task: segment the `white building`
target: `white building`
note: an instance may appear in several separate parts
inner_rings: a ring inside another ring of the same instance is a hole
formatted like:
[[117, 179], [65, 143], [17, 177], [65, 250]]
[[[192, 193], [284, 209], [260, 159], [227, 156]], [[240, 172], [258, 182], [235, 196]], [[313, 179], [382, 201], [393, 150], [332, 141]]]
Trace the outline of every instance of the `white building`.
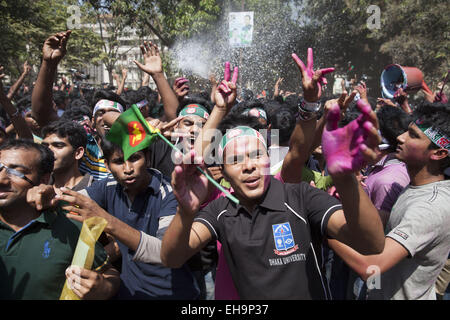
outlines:
[[[133, 61], [134, 60], [140, 61], [142, 64], [143, 58], [139, 46], [144, 40], [148, 41], [159, 42], [156, 37], [151, 37], [144, 39], [139, 37], [135, 29], [128, 27], [122, 32], [125, 35], [118, 38], [119, 45], [117, 49], [117, 60], [115, 64], [115, 72], [122, 78], [121, 68], [125, 68], [128, 70], [124, 88], [137, 89], [141, 86], [144, 73], [139, 69]], [[87, 65], [83, 72], [89, 75], [89, 79], [85, 82], [97, 87], [99, 87], [106, 83], [109, 84], [109, 74], [104, 63], [98, 66], [92, 65]], [[110, 39], [110, 35], [107, 33], [105, 25], [102, 24], [102, 31], [103, 39], [105, 39], [107, 48], [109, 49], [108, 39]], [[91, 29], [96, 33], [100, 35], [100, 26], [98, 23], [95, 25], [86, 25], [86, 27]], [[155, 88], [155, 84], [150, 77], [149, 87]], [[113, 84], [116, 88], [119, 85], [114, 79]]]

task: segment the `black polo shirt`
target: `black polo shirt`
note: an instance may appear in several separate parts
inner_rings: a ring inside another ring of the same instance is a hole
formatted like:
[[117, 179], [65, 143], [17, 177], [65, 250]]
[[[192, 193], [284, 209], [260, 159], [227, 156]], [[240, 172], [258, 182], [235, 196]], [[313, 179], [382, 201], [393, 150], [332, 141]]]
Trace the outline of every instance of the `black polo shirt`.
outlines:
[[222, 197], [212, 202], [200, 211], [195, 221], [203, 223], [210, 231], [214, 238], [221, 242], [229, 269], [234, 283], [241, 299], [329, 299], [330, 297], [322, 264], [321, 244], [326, 237], [326, 228], [331, 214], [343, 208], [340, 202], [323, 191], [312, 187], [304, 182], [297, 184], [284, 184], [272, 177], [262, 202], [249, 214], [243, 206], [235, 204], [226, 197]]

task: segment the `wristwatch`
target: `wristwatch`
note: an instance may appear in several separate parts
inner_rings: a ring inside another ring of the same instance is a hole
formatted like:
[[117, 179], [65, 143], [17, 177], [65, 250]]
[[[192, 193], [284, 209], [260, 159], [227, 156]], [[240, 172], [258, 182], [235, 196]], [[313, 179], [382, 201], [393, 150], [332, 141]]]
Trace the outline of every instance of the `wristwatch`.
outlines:
[[321, 103], [319, 102], [312, 102], [314, 103], [308, 102], [302, 98], [299, 103], [298, 106], [298, 112], [296, 116], [296, 120], [300, 119], [304, 121], [307, 121], [317, 116], [318, 112], [319, 112], [321, 107]]

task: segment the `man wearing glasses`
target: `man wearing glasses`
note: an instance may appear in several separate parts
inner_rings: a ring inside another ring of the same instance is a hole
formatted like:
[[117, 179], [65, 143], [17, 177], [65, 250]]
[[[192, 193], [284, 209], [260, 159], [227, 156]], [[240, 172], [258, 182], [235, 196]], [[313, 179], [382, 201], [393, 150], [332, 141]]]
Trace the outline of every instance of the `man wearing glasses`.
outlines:
[[[47, 183], [53, 169], [54, 159], [52, 152], [46, 147], [26, 140], [11, 140], [0, 147], [0, 299], [58, 299], [64, 285], [66, 269], [70, 266], [80, 232], [80, 225], [67, 219], [63, 213], [48, 210], [39, 212], [27, 202], [27, 193], [29, 189], [42, 183]], [[109, 298], [117, 291], [119, 283], [118, 272], [107, 264], [106, 254], [102, 246], [97, 244], [95, 252], [94, 268], [102, 267], [103, 273], [83, 269], [79, 270], [79, 278], [76, 283], [76, 289], [82, 298]]]

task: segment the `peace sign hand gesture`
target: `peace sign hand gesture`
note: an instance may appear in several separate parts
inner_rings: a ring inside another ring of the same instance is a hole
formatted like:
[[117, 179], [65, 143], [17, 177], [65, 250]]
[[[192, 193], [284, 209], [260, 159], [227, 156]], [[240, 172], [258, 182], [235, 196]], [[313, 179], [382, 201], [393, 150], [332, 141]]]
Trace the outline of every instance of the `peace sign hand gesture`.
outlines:
[[304, 65], [304, 64], [294, 52], [292, 55], [292, 57], [296, 63], [300, 70], [302, 75], [302, 84], [304, 97], [307, 102], [316, 102], [320, 98], [322, 90], [322, 85], [327, 84], [327, 80], [324, 77], [325, 75], [334, 71], [334, 68], [326, 68], [314, 71], [313, 66], [313, 53], [312, 48], [308, 48], [307, 66]]
[[235, 102], [237, 95], [237, 88], [236, 84], [238, 77], [239, 72], [238, 67], [234, 68], [232, 79], [231, 77], [230, 64], [231, 63], [227, 62], [225, 64], [224, 79], [217, 88], [215, 94], [215, 98], [216, 106], [220, 108], [229, 108], [233, 106]]

